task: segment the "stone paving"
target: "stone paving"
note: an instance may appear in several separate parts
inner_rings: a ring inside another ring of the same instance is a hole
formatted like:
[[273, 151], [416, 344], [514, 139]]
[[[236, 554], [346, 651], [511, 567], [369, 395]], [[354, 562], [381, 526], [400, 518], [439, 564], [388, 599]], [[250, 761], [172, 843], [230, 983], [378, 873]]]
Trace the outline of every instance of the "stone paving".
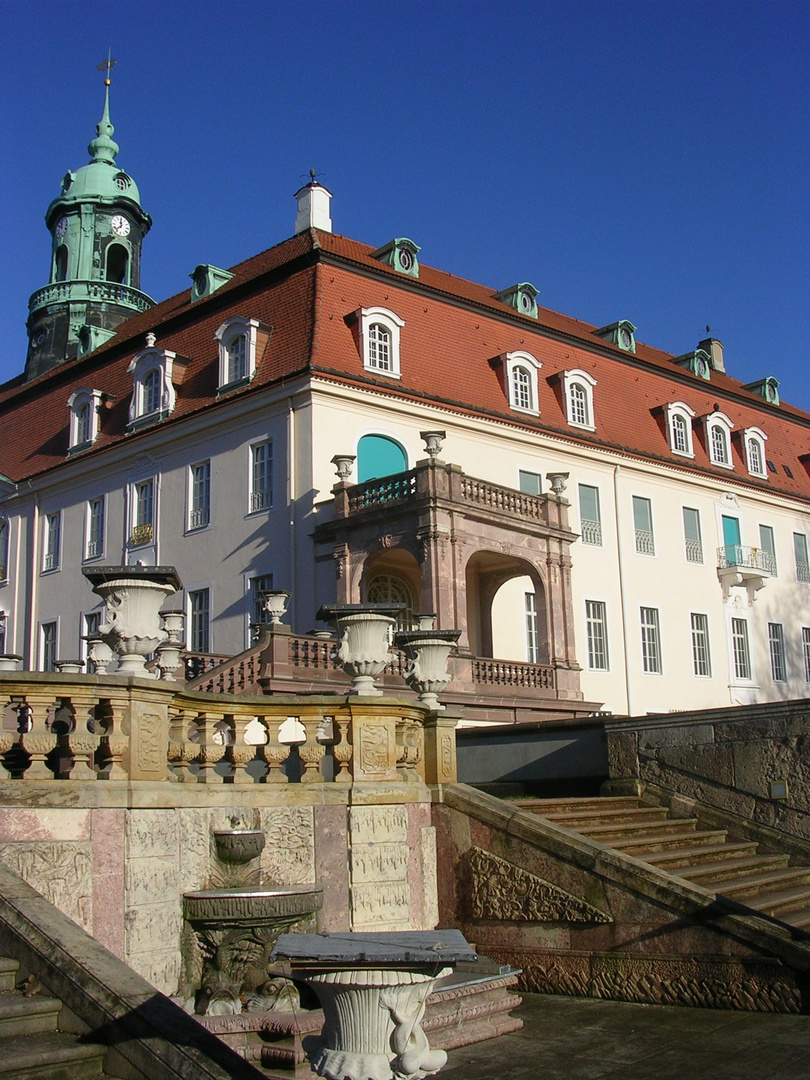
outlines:
[[626, 1080], [631, 1075], [647, 1080], [806, 1080], [810, 1077], [810, 1016], [740, 1012], [632, 1004], [568, 997], [525, 994], [523, 1005], [514, 1013], [525, 1021], [522, 1031], [450, 1052], [447, 1065], [437, 1076], [447, 1080]]

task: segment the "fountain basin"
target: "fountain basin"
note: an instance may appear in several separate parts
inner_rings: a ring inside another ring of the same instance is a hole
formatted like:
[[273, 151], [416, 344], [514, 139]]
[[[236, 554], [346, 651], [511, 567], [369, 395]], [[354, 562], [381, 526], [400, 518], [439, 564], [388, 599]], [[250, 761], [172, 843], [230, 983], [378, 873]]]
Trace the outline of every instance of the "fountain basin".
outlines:
[[264, 848], [265, 838], [263, 830], [259, 829], [232, 829], [226, 830], [214, 831], [214, 835], [217, 854], [223, 862], [235, 864], [244, 864], [259, 856]]
[[218, 929], [241, 927], [269, 927], [281, 921], [296, 920], [321, 909], [323, 900], [322, 890], [318, 885], [307, 885], [205, 890], [183, 894], [184, 917], [191, 923]]

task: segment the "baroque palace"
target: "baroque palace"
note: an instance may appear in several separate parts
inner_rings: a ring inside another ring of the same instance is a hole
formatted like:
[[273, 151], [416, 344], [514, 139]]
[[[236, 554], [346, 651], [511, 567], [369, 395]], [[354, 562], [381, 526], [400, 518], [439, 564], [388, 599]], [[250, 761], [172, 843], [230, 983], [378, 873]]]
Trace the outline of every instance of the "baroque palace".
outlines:
[[798, 698], [810, 685], [810, 416], [782, 402], [772, 374], [744, 386], [728, 373], [721, 342], [710, 337], [681, 357], [641, 343], [627, 317], [600, 328], [544, 309], [530, 282], [478, 285], [423, 264], [419, 245], [404, 237], [371, 246], [333, 233], [329, 191], [313, 179], [298, 192], [294, 235], [227, 271], [209, 263], [192, 268], [190, 288], [157, 303], [140, 290], [141, 246], [151, 225], [134, 179], [117, 165], [108, 89], [89, 164], [67, 173], [45, 219], [51, 238], [50, 280], [31, 296], [25, 373], [0, 387], [0, 652], [18, 654], [25, 668], [51, 671], [61, 659], [86, 660], [86, 637], [97, 629], [101, 609], [81, 570], [102, 564], [174, 565], [183, 584], [188, 651], [213, 663], [250, 649], [265, 590], [288, 591], [292, 633], [312, 637], [321, 604], [364, 601], [401, 604], [403, 622], [435, 612], [437, 628], [461, 630], [450, 695], [470, 720], [529, 720], [605, 711], [630, 715]]

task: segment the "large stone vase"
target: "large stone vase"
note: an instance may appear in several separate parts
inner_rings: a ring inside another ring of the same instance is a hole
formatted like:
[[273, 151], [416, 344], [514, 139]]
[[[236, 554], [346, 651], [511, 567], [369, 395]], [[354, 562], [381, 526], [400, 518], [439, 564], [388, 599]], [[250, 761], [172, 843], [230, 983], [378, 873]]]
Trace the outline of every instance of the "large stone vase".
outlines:
[[384, 669], [390, 658], [390, 633], [396, 621], [395, 616], [399, 609], [386, 605], [346, 605], [321, 608], [317, 618], [333, 623], [340, 637], [337, 659], [343, 669], [352, 679], [351, 693], [361, 697], [378, 696], [383, 693], [375, 685], [375, 679]]
[[418, 695], [420, 700], [433, 711], [440, 711], [446, 708], [439, 703], [437, 695], [445, 689], [452, 677], [448, 670], [448, 658], [460, 635], [458, 630], [417, 630], [398, 633], [395, 637], [395, 643], [404, 653], [409, 664], [404, 674], [407, 683]]
[[154, 677], [145, 667], [145, 656], [152, 654], [168, 635], [161, 625], [160, 609], [167, 598], [175, 593], [181, 585], [173, 568], [124, 566], [120, 567], [104, 567], [84, 572], [93, 584], [93, 591], [104, 600], [105, 609], [98, 632], [118, 657], [118, 674], [129, 676]]

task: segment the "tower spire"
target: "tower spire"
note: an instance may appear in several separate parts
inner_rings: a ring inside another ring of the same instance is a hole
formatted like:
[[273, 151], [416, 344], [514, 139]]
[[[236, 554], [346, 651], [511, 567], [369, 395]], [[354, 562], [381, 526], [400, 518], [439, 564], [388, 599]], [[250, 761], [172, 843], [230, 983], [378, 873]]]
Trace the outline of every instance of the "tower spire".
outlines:
[[88, 151], [94, 161], [98, 161], [113, 165], [120, 148], [112, 138], [114, 131], [109, 112], [109, 96], [111, 81], [110, 75], [112, 68], [117, 61], [111, 57], [111, 50], [107, 59], [97, 66], [97, 70], [106, 70], [105, 81], [105, 96], [102, 116], [96, 127], [96, 138], [92, 140], [88, 146]]

